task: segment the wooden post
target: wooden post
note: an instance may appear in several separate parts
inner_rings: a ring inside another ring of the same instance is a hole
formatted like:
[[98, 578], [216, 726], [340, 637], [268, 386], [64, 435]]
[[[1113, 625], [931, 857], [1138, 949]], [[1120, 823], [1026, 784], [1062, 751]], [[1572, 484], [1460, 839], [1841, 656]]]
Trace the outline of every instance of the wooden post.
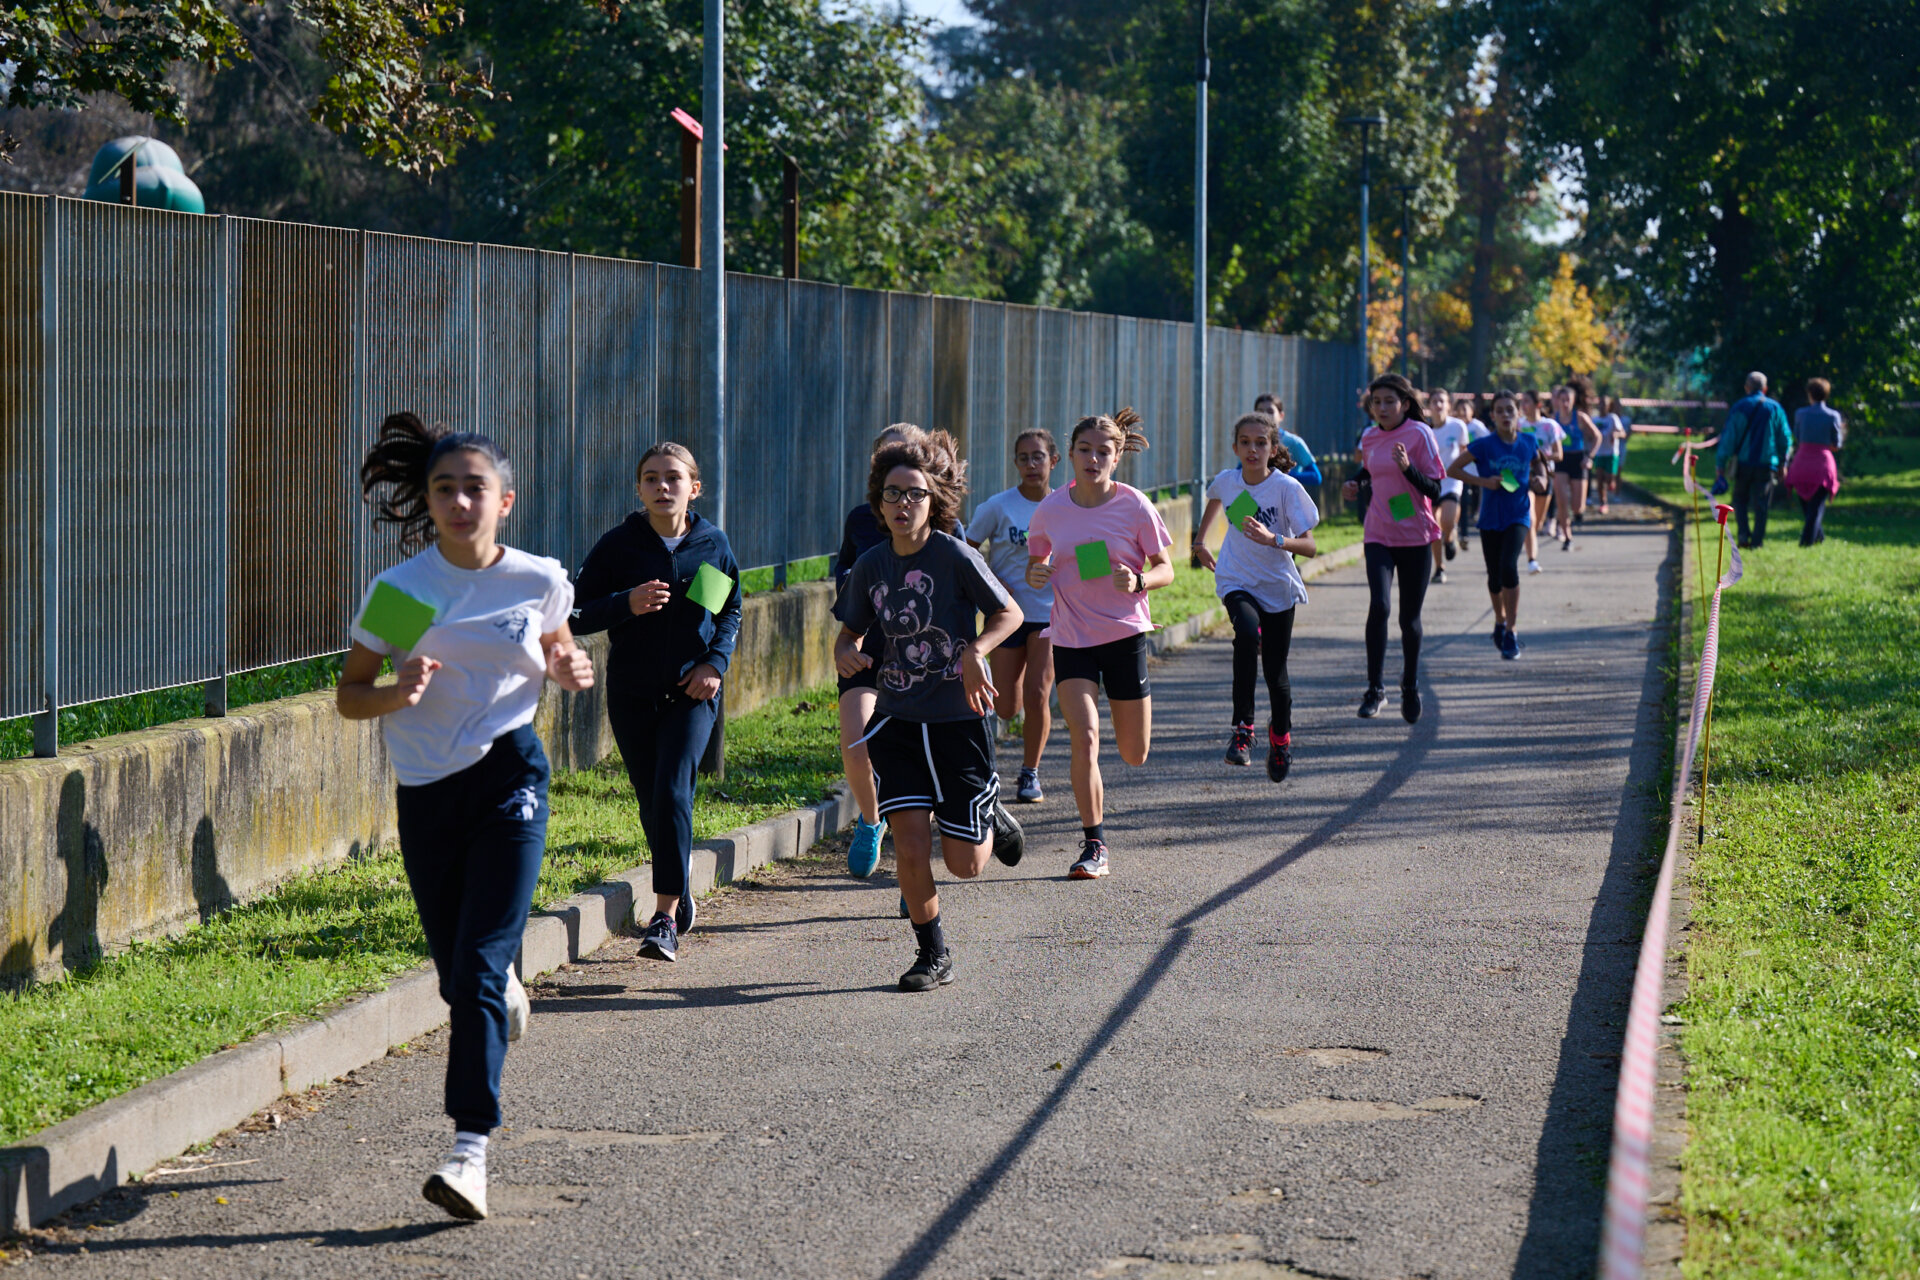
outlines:
[[799, 279], [799, 166], [793, 157], [789, 156], [784, 159], [783, 203], [783, 276], [788, 279]]
[[681, 266], [697, 269], [701, 264], [700, 228], [701, 224], [701, 139], [683, 128], [681, 139]]

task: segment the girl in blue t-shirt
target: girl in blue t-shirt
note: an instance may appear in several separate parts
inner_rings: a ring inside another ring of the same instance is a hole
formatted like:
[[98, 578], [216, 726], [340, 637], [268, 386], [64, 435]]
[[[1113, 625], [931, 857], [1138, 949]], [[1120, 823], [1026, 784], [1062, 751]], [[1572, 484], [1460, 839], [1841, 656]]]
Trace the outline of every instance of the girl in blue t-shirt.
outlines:
[[1448, 468], [1448, 476], [1482, 491], [1478, 522], [1495, 622], [1492, 638], [1505, 660], [1517, 659], [1522, 647], [1515, 632], [1519, 584], [1518, 562], [1531, 525], [1533, 495], [1545, 494], [1549, 484], [1546, 460], [1537, 437], [1520, 431], [1520, 411], [1515, 394], [1503, 390], [1494, 397], [1490, 410], [1494, 434], [1471, 441]]

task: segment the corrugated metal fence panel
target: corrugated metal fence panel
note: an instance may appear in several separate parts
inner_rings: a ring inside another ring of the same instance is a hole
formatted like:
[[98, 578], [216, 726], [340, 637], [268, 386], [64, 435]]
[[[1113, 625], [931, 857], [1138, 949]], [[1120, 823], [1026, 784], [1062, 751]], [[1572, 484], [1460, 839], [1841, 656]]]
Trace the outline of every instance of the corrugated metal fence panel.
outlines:
[[850, 288], [842, 290], [843, 310], [844, 468], [845, 486], [842, 490], [842, 514], [865, 500], [868, 467], [873, 439], [892, 421], [888, 395], [888, 293]]
[[666, 436], [655, 428], [656, 265], [582, 256], [573, 260], [575, 534], [572, 569], [576, 570], [596, 541], [635, 509], [634, 478], [639, 457], [650, 444]]
[[1013, 436], [1007, 421], [1006, 366], [1007, 306], [1001, 303], [980, 301], [964, 304], [971, 308], [970, 341], [968, 352], [969, 410], [967, 449], [971, 495], [966, 507], [970, 512], [978, 503], [1018, 481], [1011, 459]]
[[346, 623], [359, 598], [353, 547], [368, 510], [360, 503], [357, 475], [369, 434], [353, 417], [354, 325], [362, 267], [359, 232], [237, 218], [233, 223], [233, 406], [229, 463], [227, 669], [235, 672], [333, 653], [347, 646]]
[[41, 642], [42, 516], [46, 480], [42, 449], [44, 384], [42, 257], [47, 200], [0, 192], [0, 647], [0, 717], [14, 717], [41, 710]]
[[567, 254], [482, 245], [478, 261], [478, 429], [493, 438], [507, 454], [514, 471], [516, 502], [501, 529], [503, 543], [570, 565], [576, 555], [572, 542], [576, 480], [569, 410], [570, 358], [568, 346], [569, 275]]
[[930, 428], [936, 427], [933, 397], [933, 309], [931, 296], [893, 292], [887, 294], [888, 318], [889, 422], [902, 421]]
[[786, 560], [797, 551], [788, 523], [788, 501], [792, 472], [794, 403], [787, 365], [787, 282], [780, 278], [732, 275], [727, 279], [729, 480], [726, 531], [739, 564], [749, 568]]
[[1080, 399], [1072, 383], [1072, 331], [1069, 314], [1049, 308], [1037, 308], [1037, 369], [1035, 396], [1038, 408], [1036, 424], [1050, 430], [1063, 441], [1080, 414], [1075, 411]]
[[1104, 405], [1103, 412], [1109, 412], [1134, 403], [1120, 392], [1116, 346], [1118, 341], [1117, 317], [1104, 314], [1089, 314], [1082, 317], [1086, 336], [1087, 398], [1093, 404]]
[[[60, 201], [61, 542], [60, 703], [70, 704], [205, 680], [218, 674], [224, 662], [224, 515], [227, 508], [220, 305], [222, 222], [214, 218], [77, 201]], [[288, 555], [299, 554], [291, 536], [282, 534]]]
[[[713, 459], [713, 442], [702, 411], [703, 350], [702, 345], [702, 305], [699, 293], [700, 273], [695, 269], [661, 264], [656, 267], [657, 277], [655, 378], [655, 439], [684, 443], [698, 458]], [[707, 498], [717, 497], [717, 488]], [[709, 477], [721, 484], [723, 478]]]
[[1192, 395], [1193, 369], [1193, 331], [1190, 322], [1164, 322], [1167, 327], [1163, 346], [1170, 369], [1170, 381], [1173, 388], [1176, 448], [1172, 450], [1176, 468], [1171, 483], [1190, 483], [1195, 477], [1198, 463], [1194, 451], [1193, 399]]
[[1052, 431], [1064, 451], [1065, 441], [1057, 423], [1043, 421], [1039, 392], [1041, 362], [1038, 308], [1008, 303], [1005, 308], [1006, 340], [1005, 374], [1007, 403], [1007, 431], [1013, 436], [1024, 430], [1042, 428]]
[[[411, 411], [429, 426], [461, 431], [475, 430], [475, 291], [476, 245], [386, 234], [369, 234], [365, 239], [366, 308], [363, 325], [367, 391], [361, 450], [372, 444], [382, 421], [391, 414]], [[385, 525], [366, 529], [363, 571], [368, 578], [406, 557], [397, 530]]]
[[861, 433], [849, 430], [843, 410], [843, 370], [844, 348], [842, 290], [836, 286], [793, 281], [790, 285], [791, 372], [787, 400], [793, 407], [793, 431], [788, 448], [776, 453], [791, 473], [786, 545], [792, 559], [837, 551], [846, 511], [856, 499], [843, 496], [852, 491], [847, 442], [865, 443]]
[[974, 453], [971, 404], [972, 382], [969, 354], [972, 341], [973, 304], [964, 298], [934, 297], [930, 299], [931, 315], [930, 371], [932, 395], [930, 411], [925, 426], [949, 432], [959, 444], [961, 459]]

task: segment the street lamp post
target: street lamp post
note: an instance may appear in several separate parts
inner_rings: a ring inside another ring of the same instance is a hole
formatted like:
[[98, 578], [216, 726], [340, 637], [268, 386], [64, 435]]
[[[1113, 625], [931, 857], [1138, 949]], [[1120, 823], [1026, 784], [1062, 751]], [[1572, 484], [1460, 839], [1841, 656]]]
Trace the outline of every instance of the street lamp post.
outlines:
[[704, 0], [702, 143], [700, 290], [702, 297], [704, 399], [718, 493], [711, 501], [711, 519], [725, 529], [729, 493], [726, 400], [726, 295], [724, 229], [724, 0]]
[[1199, 47], [1196, 68], [1196, 141], [1194, 186], [1193, 351], [1194, 478], [1192, 496], [1194, 529], [1198, 529], [1204, 502], [1206, 464], [1205, 455], [1208, 374], [1207, 363], [1207, 114], [1210, 67], [1208, 33], [1211, 0], [1199, 0]]
[[1365, 377], [1370, 382], [1373, 373], [1369, 348], [1369, 318], [1368, 313], [1370, 282], [1369, 247], [1370, 228], [1369, 213], [1370, 161], [1369, 145], [1372, 128], [1384, 129], [1387, 122], [1383, 115], [1377, 113], [1346, 118], [1342, 125], [1359, 127], [1361, 134], [1360, 198], [1360, 269], [1359, 292], [1359, 342]]
[[1401, 355], [1400, 370], [1402, 377], [1410, 377], [1410, 327], [1410, 196], [1417, 188], [1411, 184], [1402, 184], [1395, 189], [1402, 195], [1401, 276], [1401, 308], [1399, 342]]

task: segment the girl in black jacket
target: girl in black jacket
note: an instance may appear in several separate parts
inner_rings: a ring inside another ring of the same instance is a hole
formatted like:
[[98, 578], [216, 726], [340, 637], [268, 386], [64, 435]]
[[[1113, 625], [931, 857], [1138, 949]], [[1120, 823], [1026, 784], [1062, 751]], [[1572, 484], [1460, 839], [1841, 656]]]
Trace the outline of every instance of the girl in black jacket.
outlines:
[[695, 770], [714, 727], [718, 696], [737, 637], [741, 618], [740, 571], [724, 532], [688, 508], [701, 491], [698, 465], [688, 448], [674, 442], [649, 447], [637, 467], [637, 488], [643, 507], [601, 538], [582, 564], [576, 585], [575, 635], [610, 631], [607, 686], [609, 721], [638, 800], [652, 862], [656, 908], [642, 935], [641, 954], [658, 960], [676, 960], [678, 938], [694, 925], [696, 910], [689, 886]]

